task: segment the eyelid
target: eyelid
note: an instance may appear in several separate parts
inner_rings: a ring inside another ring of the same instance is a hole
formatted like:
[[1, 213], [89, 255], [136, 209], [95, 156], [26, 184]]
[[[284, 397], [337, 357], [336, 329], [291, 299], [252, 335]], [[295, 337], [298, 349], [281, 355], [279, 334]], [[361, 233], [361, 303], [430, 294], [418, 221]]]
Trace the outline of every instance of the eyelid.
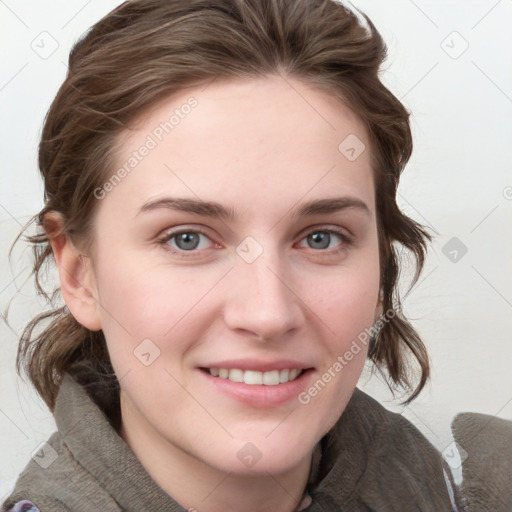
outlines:
[[158, 237], [158, 239], [171, 238], [176, 235], [183, 233], [198, 233], [211, 238], [211, 237], [206, 231], [206, 230], [200, 227], [190, 226], [181, 226], [179, 227], [169, 228], [163, 231]]

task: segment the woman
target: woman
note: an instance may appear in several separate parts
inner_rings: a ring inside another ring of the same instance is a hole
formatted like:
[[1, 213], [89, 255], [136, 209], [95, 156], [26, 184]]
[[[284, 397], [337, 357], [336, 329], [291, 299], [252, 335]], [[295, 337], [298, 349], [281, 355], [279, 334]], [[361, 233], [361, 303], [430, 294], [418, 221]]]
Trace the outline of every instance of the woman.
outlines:
[[[187, 510], [191, 511], [454, 510], [459, 499], [439, 453], [406, 419], [390, 412], [355, 387], [367, 358], [388, 375], [391, 384], [409, 390], [408, 403], [418, 396], [429, 377], [428, 355], [421, 339], [401, 312], [397, 284], [399, 264], [395, 245], [402, 245], [417, 257], [417, 279], [424, 261], [428, 232], [399, 211], [395, 199], [399, 177], [413, 149], [407, 111], [377, 78], [386, 49], [374, 25], [335, 1], [289, 0], [137, 0], [127, 2], [102, 19], [76, 44], [70, 56], [69, 72], [48, 114], [40, 143], [39, 162], [45, 183], [45, 206], [36, 218], [42, 232], [31, 239], [36, 249], [35, 274], [52, 258], [58, 268], [64, 305], [34, 319], [23, 334], [17, 359], [56, 418], [58, 429], [21, 475], [3, 510]], [[33, 331], [45, 319], [43, 332]]]

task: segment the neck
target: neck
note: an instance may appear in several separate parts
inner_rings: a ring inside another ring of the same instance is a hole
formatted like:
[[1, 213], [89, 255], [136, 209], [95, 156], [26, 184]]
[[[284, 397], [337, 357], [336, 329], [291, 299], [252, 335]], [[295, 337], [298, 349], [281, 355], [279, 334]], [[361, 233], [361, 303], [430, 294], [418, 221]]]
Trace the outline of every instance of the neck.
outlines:
[[232, 472], [224, 472], [208, 464], [160, 436], [138, 417], [133, 417], [134, 412], [131, 406], [122, 410], [122, 421], [119, 433], [132, 450], [153, 480], [171, 497], [190, 512], [255, 512], [273, 512], [277, 510], [284, 512], [295, 512], [302, 499], [310, 472], [312, 453], [308, 454], [300, 463], [289, 470], [273, 474], [264, 470], [252, 471], [247, 474], [236, 474]]

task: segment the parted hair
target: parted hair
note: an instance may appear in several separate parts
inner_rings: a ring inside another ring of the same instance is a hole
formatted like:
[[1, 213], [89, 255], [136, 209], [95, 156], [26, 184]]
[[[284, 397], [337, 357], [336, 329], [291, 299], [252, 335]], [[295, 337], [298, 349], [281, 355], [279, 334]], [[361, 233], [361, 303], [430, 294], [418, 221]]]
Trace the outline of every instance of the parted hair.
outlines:
[[429, 377], [429, 357], [420, 336], [403, 314], [398, 286], [402, 247], [414, 255], [415, 270], [411, 285], [416, 283], [424, 264], [427, 244], [431, 237], [424, 227], [401, 212], [396, 201], [399, 179], [413, 149], [408, 111], [380, 80], [379, 71], [386, 57], [386, 47], [378, 31], [367, 16], [333, 0], [130, 0], [119, 6], [90, 28], [72, 48], [67, 75], [46, 115], [39, 146], [39, 168], [44, 181], [44, 207], [24, 229], [35, 223], [36, 233], [25, 237], [34, 249], [33, 272], [37, 290], [48, 300], [48, 309], [31, 320], [22, 333], [16, 362], [18, 373], [25, 372], [52, 412], [63, 374], [69, 373], [87, 388], [115, 425], [119, 424], [119, 384], [111, 365], [103, 332], [90, 330], [78, 323], [60, 300], [60, 288], [46, 289], [43, 280], [55, 262], [44, 218], [50, 212], [58, 212], [63, 220], [61, 232], [82, 248], [91, 247], [94, 217], [98, 202], [94, 192], [113, 173], [115, 149], [120, 134], [156, 102], [184, 88], [205, 84], [217, 78], [228, 79], [247, 78], [278, 74], [299, 79], [316, 89], [335, 95], [355, 112], [364, 123], [369, 136], [375, 187], [383, 309], [395, 312], [370, 339], [368, 355], [373, 367], [382, 372], [393, 389], [403, 388], [408, 394], [405, 404], [417, 397]]

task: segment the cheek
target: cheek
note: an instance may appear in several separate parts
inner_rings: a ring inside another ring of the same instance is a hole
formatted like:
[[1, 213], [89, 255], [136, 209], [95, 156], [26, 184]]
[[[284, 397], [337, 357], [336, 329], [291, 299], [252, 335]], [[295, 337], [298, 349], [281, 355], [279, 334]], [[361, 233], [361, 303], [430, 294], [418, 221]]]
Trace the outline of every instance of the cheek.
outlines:
[[319, 419], [319, 432], [322, 436], [336, 423], [346, 406], [362, 372], [367, 356], [370, 338], [370, 329], [374, 322], [376, 304], [378, 293], [378, 273], [369, 272], [365, 277], [357, 276], [346, 277], [330, 285], [330, 289], [319, 299], [317, 313], [325, 327], [326, 335], [323, 340], [323, 359], [316, 379], [300, 398], [302, 402], [313, 407]]
[[150, 329], [154, 332], [163, 325], [156, 325], [155, 321], [159, 318], [169, 326], [170, 322], [169, 313], [176, 310], [176, 306], [187, 301], [187, 294], [190, 289], [183, 281], [179, 272], [170, 272], [161, 266], [148, 266], [148, 262], [135, 255], [126, 254], [124, 257], [112, 258], [100, 264], [97, 272], [99, 297], [106, 326], [113, 328], [122, 328], [131, 333], [146, 334], [143, 329]]
[[116, 265], [108, 264], [99, 265], [97, 273], [100, 310], [102, 321], [102, 329], [105, 335], [113, 363], [115, 359], [125, 366], [134, 364], [133, 353], [144, 340], [151, 340], [158, 348], [167, 353], [170, 349], [174, 355], [187, 350], [188, 337], [183, 335], [183, 330], [188, 329], [193, 332], [211, 321], [209, 311], [205, 311], [201, 300], [218, 280], [218, 276], [214, 273], [199, 269], [170, 268], [164, 265], [152, 265], [146, 269], [148, 263], [134, 258], [116, 258]]
[[348, 345], [354, 340], [358, 338], [366, 329], [370, 328], [374, 321], [378, 287], [371, 287], [364, 289], [356, 286], [352, 288], [347, 286], [335, 297], [339, 299], [330, 306], [330, 321], [332, 325], [332, 329], [335, 333], [336, 343], [336, 347], [338, 351], [345, 350]]
[[334, 350], [338, 352], [342, 350], [374, 323], [379, 291], [379, 273], [378, 260], [373, 264], [366, 265], [359, 268], [340, 272], [338, 276], [331, 276], [321, 283], [317, 280], [310, 282], [310, 289], [315, 291], [310, 294], [309, 300], [313, 310], [323, 322], [329, 335], [330, 352]]

